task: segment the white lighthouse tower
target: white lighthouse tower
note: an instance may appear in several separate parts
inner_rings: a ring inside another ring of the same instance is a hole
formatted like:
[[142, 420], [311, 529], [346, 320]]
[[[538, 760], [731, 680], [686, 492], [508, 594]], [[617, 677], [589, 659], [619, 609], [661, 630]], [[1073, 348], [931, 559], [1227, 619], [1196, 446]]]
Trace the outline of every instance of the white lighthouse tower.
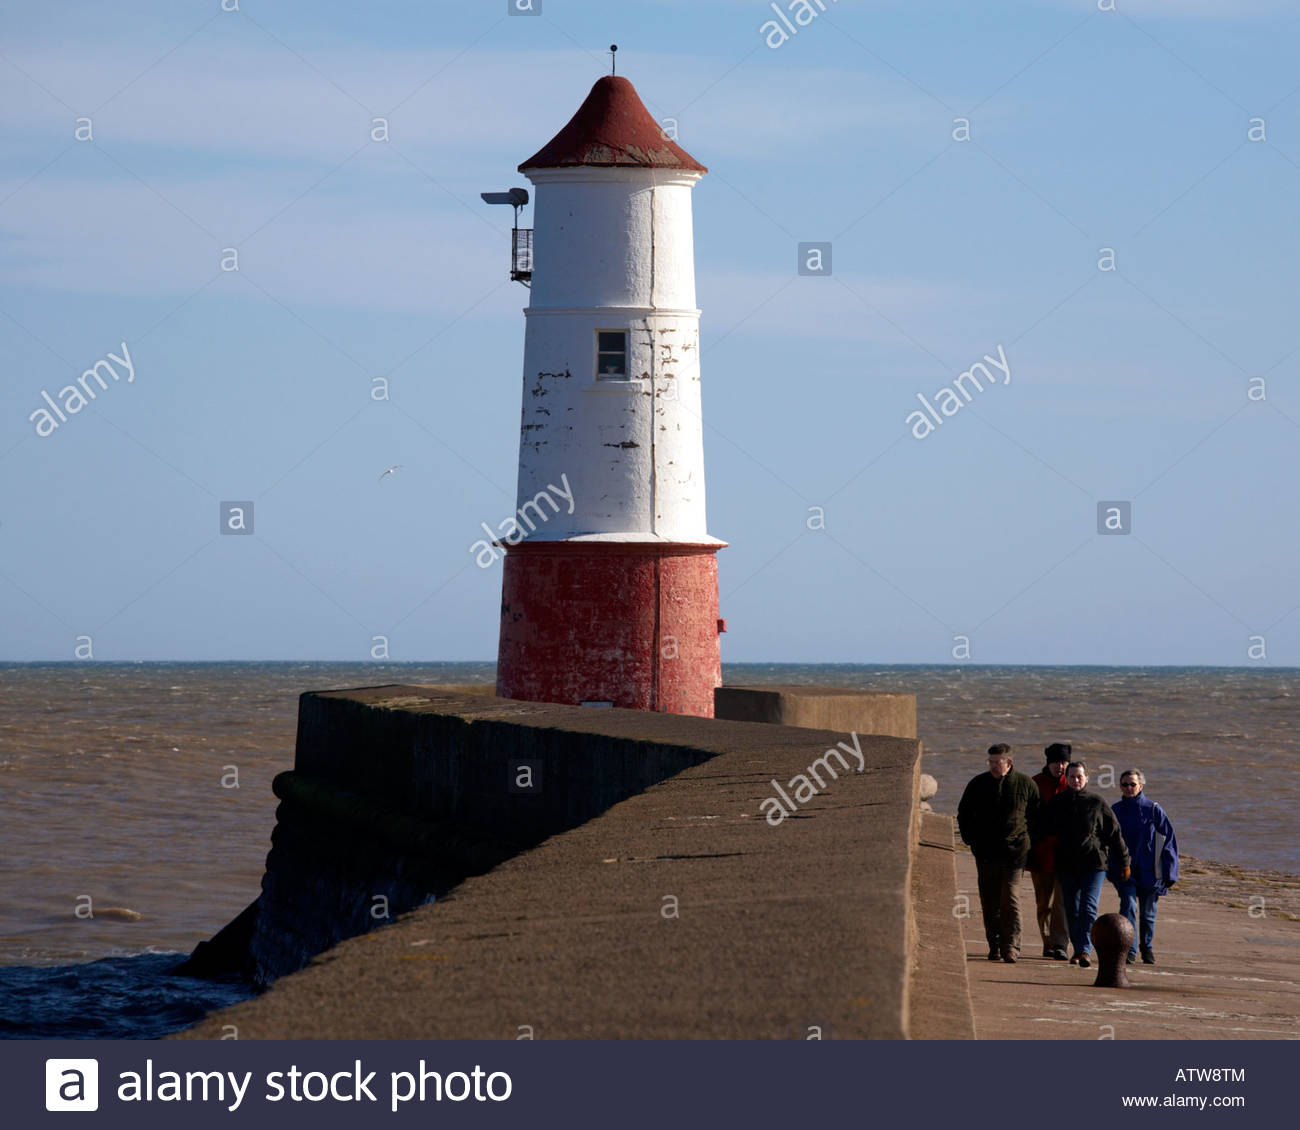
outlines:
[[[720, 663], [716, 550], [725, 544], [706, 531], [698, 323], [694, 282], [691, 192], [707, 169], [665, 136], [627, 79], [610, 75], [599, 79], [573, 118], [546, 146], [518, 167], [535, 186], [531, 289], [526, 325], [518, 486], [519, 514], [533, 516], [527, 536], [506, 545], [497, 692], [506, 698], [608, 705], [711, 716]], [[557, 509], [540, 496], [562, 492], [573, 500]]]

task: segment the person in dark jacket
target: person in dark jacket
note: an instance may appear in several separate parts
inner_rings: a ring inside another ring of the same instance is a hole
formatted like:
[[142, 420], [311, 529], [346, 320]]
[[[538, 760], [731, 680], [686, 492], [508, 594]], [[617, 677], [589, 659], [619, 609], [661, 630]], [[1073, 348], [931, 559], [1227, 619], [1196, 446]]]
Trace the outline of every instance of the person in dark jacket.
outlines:
[[[1044, 957], [1063, 961], [1068, 958], [1069, 933], [1064, 912], [1064, 898], [1055, 870], [1055, 836], [1042, 837], [1031, 849], [1028, 866], [1035, 893], [1037, 922], [1042, 940]], [[1058, 794], [1066, 790], [1065, 775], [1072, 748], [1069, 743], [1053, 743], [1044, 750], [1045, 768], [1031, 779], [1037, 785], [1044, 807]]]
[[1125, 880], [1130, 877], [1129, 858], [1118, 820], [1101, 796], [1086, 791], [1088, 776], [1086, 764], [1077, 760], [1069, 763], [1066, 774], [1067, 790], [1055, 796], [1045, 809], [1038, 836], [1056, 835], [1055, 866], [1064, 897], [1064, 908], [1073, 949], [1070, 963], [1089, 968], [1092, 948], [1090, 932], [1096, 919], [1099, 896], [1108, 869]]
[[970, 846], [976, 862], [979, 896], [990, 961], [1016, 962], [1020, 950], [1021, 926], [1017, 891], [1030, 849], [1030, 826], [1037, 823], [1041, 802], [1038, 788], [1028, 776], [1014, 771], [1010, 746], [998, 743], [988, 749], [988, 771], [973, 778], [966, 787], [958, 806], [958, 827], [963, 842]]
[[1131, 861], [1131, 873], [1128, 879], [1113, 879], [1120, 898], [1120, 911], [1134, 927], [1134, 942], [1126, 961], [1133, 963], [1139, 948], [1144, 964], [1155, 964], [1153, 942], [1158, 898], [1177, 882], [1179, 863], [1178, 849], [1173, 827], [1163, 809], [1144, 794], [1145, 778], [1140, 769], [1127, 769], [1120, 776], [1121, 800], [1113, 805]]

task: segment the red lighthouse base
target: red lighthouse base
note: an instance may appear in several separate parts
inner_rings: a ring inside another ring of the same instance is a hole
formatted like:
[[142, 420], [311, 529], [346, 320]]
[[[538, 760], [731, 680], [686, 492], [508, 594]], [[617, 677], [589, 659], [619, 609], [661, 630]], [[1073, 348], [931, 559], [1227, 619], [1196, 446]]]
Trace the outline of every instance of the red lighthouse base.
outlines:
[[608, 703], [616, 707], [713, 717], [715, 687], [721, 683], [716, 553], [719, 544], [563, 542], [525, 542], [508, 547], [504, 567], [497, 692], [501, 697], [571, 704]]

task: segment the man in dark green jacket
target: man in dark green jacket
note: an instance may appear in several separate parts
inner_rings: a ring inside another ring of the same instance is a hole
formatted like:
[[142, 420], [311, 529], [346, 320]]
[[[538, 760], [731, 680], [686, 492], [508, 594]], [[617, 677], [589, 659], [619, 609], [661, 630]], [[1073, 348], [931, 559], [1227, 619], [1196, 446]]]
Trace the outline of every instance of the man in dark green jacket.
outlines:
[[1122, 881], [1130, 878], [1130, 858], [1118, 819], [1102, 797], [1086, 790], [1088, 775], [1086, 762], [1076, 760], [1069, 763], [1066, 774], [1067, 790], [1054, 796], [1045, 808], [1034, 834], [1056, 835], [1055, 864], [1063, 895], [1067, 923], [1074, 951], [1069, 962], [1088, 969], [1092, 954], [1091, 930], [1097, 916], [1099, 898], [1106, 872], [1110, 870]]
[[990, 961], [1015, 962], [1020, 952], [1021, 932], [1018, 889], [1030, 850], [1029, 826], [1037, 825], [1041, 800], [1038, 787], [1029, 776], [1014, 771], [1010, 746], [998, 743], [988, 749], [988, 771], [973, 778], [966, 787], [958, 807], [957, 819], [961, 838], [971, 849], [977, 865], [979, 895]]

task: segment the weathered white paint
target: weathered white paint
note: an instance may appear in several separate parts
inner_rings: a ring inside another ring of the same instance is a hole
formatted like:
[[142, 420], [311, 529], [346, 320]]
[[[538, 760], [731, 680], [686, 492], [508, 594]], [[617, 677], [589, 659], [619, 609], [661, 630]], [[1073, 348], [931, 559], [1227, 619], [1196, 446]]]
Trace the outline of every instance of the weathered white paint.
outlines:
[[[518, 494], [521, 503], [566, 473], [574, 496], [574, 514], [556, 514], [531, 540], [559, 540], [584, 535], [627, 535], [627, 540], [717, 543], [706, 533], [699, 355], [699, 311], [695, 307], [691, 189], [701, 174], [656, 168], [583, 167], [527, 171], [534, 185], [534, 268], [526, 328]], [[596, 379], [596, 332], [602, 330], [628, 333], [627, 380]]]

